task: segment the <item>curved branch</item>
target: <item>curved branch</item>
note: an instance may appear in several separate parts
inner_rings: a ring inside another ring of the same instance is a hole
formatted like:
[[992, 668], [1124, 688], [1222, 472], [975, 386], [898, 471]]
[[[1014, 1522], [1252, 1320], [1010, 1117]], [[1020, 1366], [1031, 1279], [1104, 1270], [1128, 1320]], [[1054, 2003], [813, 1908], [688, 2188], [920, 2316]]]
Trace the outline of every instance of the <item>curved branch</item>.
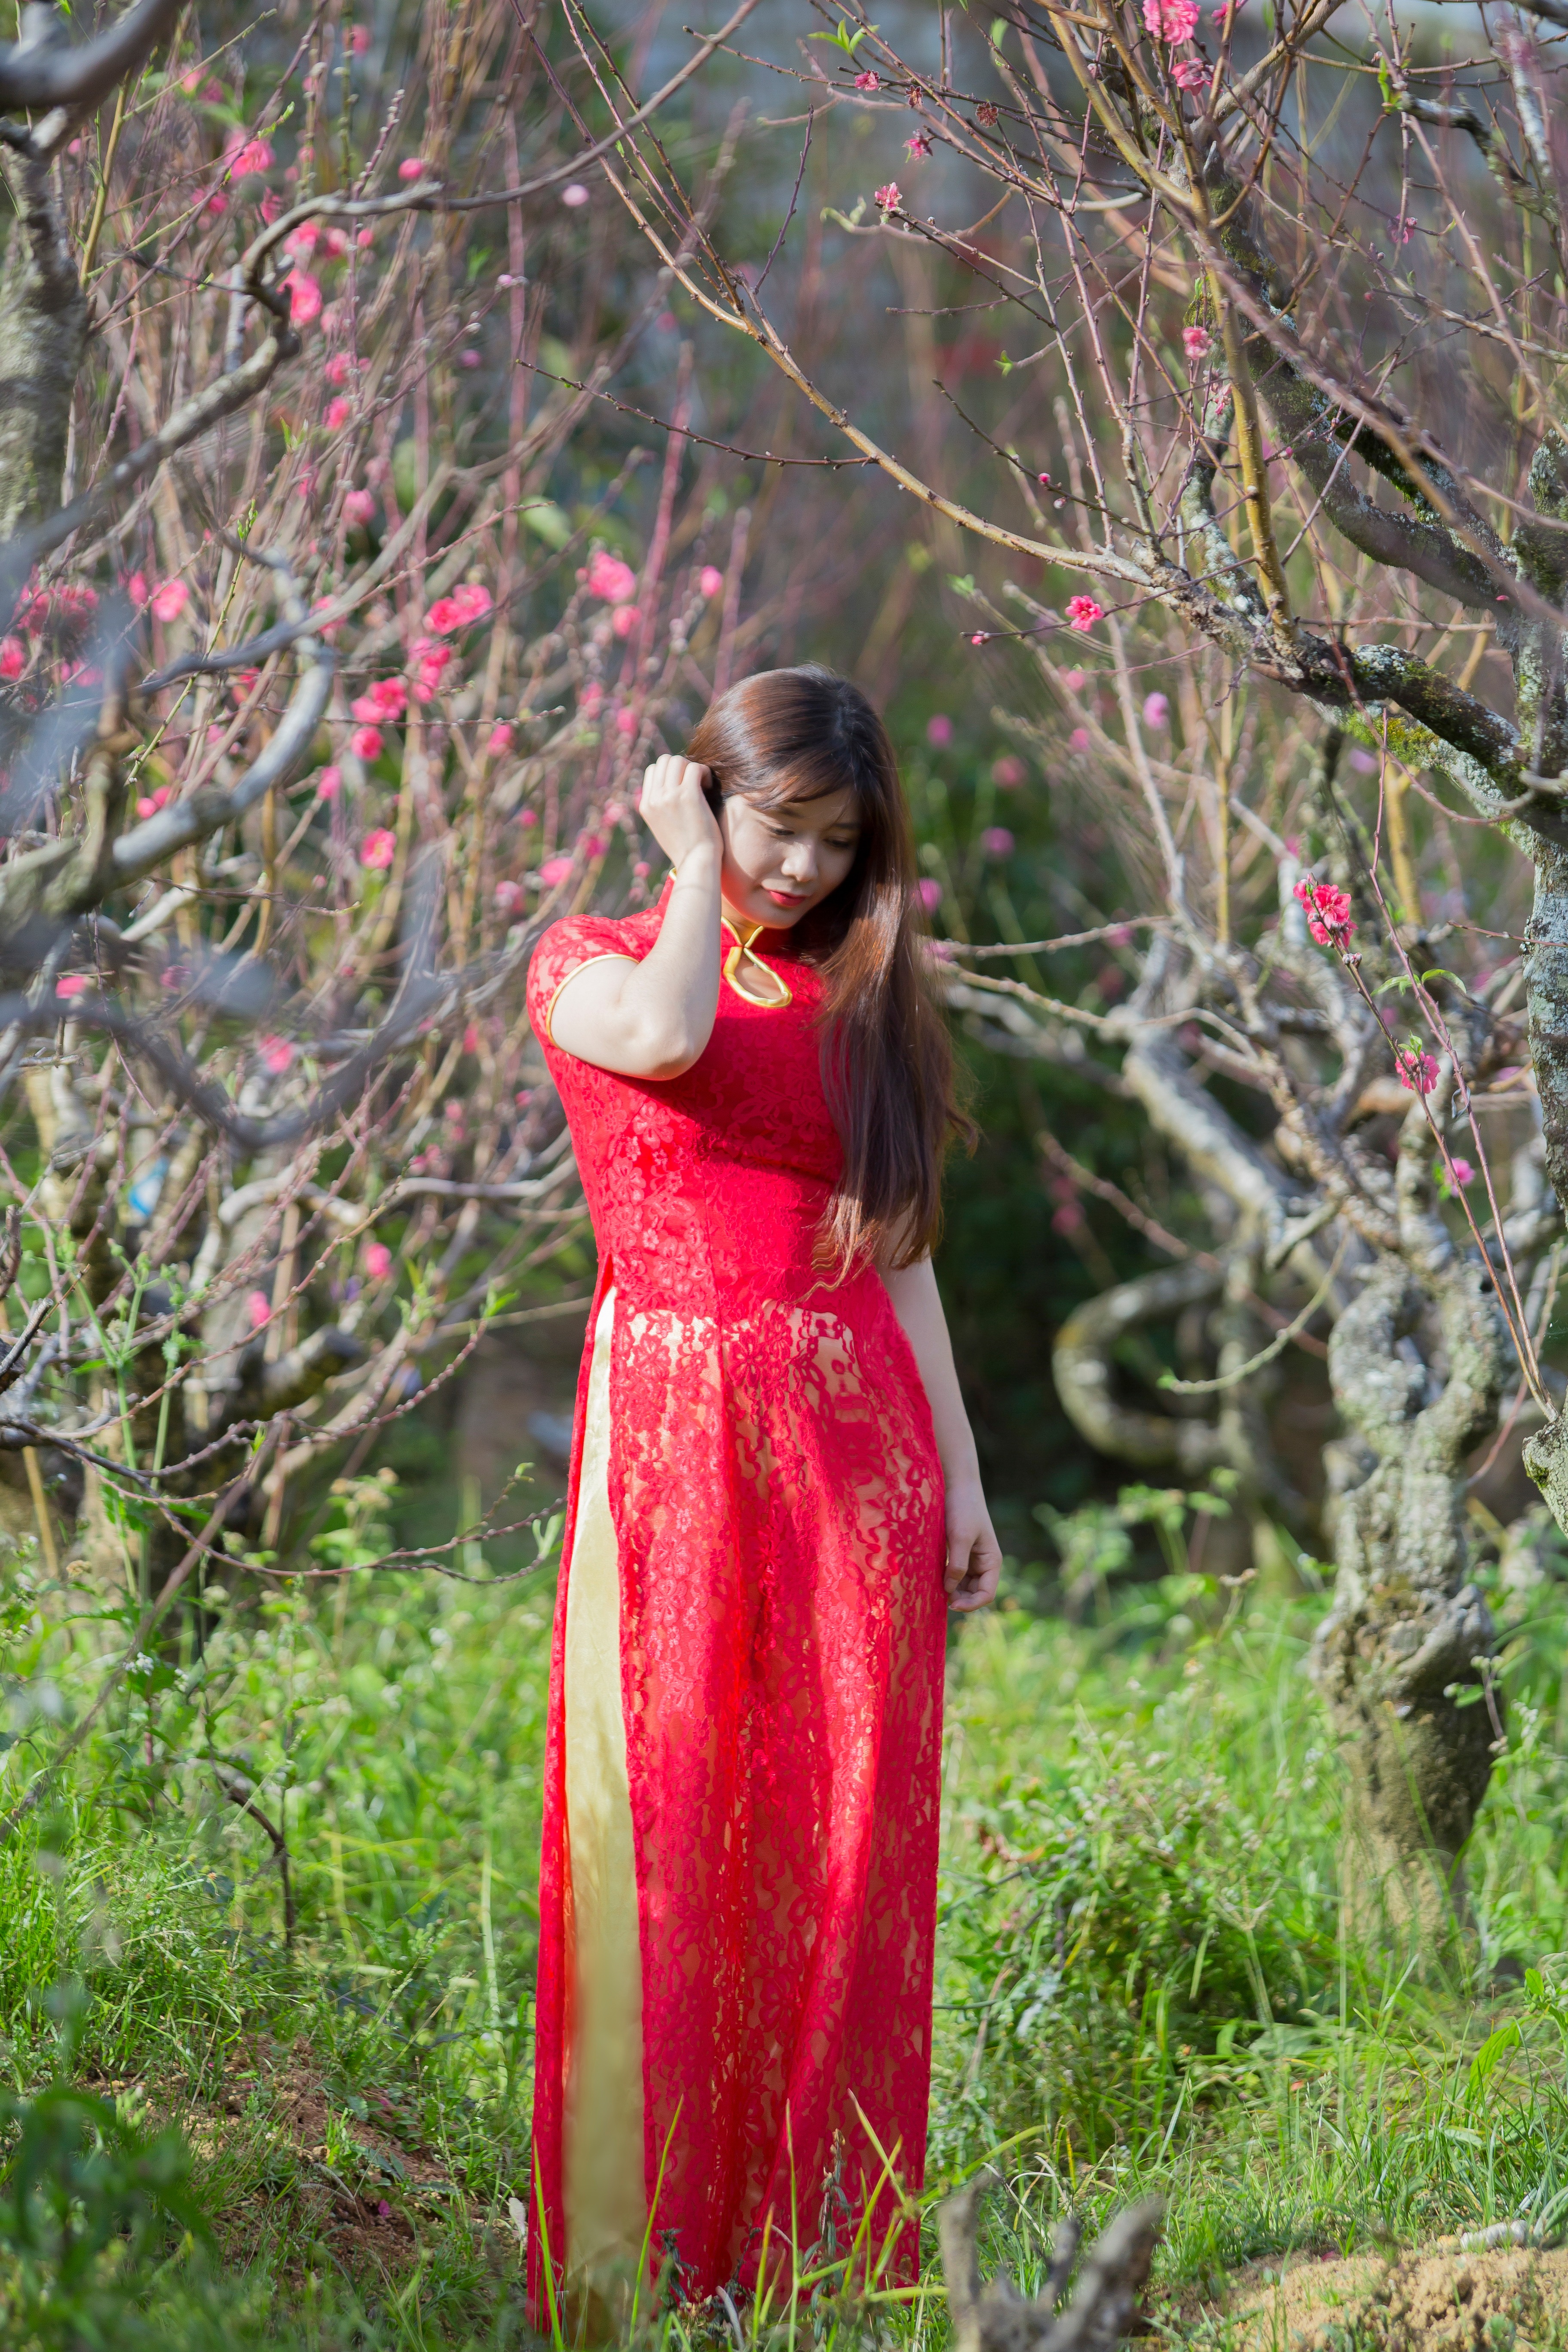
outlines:
[[0, 110], [37, 111], [58, 108], [83, 110], [95, 105], [124, 78], [138, 68], [178, 17], [184, 0], [140, 0], [103, 34], [77, 47], [67, 41], [58, 10], [34, 1], [22, 11], [22, 40], [0, 48]]

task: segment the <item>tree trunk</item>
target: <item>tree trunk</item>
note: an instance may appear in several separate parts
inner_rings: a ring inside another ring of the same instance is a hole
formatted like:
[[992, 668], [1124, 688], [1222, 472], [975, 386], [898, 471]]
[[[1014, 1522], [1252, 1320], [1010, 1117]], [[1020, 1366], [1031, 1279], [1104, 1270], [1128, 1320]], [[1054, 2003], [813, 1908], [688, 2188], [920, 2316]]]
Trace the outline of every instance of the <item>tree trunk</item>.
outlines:
[[[1363, 1441], [1373, 1467], [1339, 1499], [1333, 1517], [1337, 1570], [1334, 1602], [1315, 1640], [1310, 1667], [1342, 1740], [1348, 1774], [1345, 1863], [1352, 1910], [1365, 1926], [1441, 1938], [1464, 1910], [1461, 1855], [1488, 1785], [1498, 1724], [1485, 1679], [1495, 1637], [1489, 1610], [1470, 1578], [1464, 1514], [1466, 1454], [1493, 1423], [1505, 1366], [1501, 1322], [1479, 1266], [1453, 1257], [1419, 1274], [1393, 1255], [1382, 1258], [1336, 1326], [1329, 1347], [1331, 1381], [1342, 1420]], [[1447, 1358], [1441, 1389], [1433, 1364]]]

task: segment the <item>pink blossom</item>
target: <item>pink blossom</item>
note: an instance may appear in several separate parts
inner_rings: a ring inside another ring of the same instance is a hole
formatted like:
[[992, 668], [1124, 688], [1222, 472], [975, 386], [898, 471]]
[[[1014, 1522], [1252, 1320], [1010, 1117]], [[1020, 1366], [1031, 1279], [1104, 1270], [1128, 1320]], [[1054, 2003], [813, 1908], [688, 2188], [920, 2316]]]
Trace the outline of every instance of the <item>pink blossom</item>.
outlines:
[[179, 617], [189, 601], [189, 591], [184, 583], [175, 578], [163, 583], [154, 592], [151, 599], [151, 608], [155, 618], [162, 623], [171, 623]]
[[139, 609], [145, 609], [151, 601], [151, 592], [144, 574], [139, 571], [131, 574], [126, 583], [127, 593], [133, 604]]
[[986, 632], [976, 632], [971, 635], [970, 641], [973, 646], [978, 647], [984, 646], [988, 640]]
[[453, 592], [452, 601], [460, 613], [465, 623], [470, 623], [480, 618], [491, 609], [493, 600], [489, 591], [479, 583], [464, 583]]
[[1467, 1159], [1457, 1155], [1452, 1157], [1448, 1167], [1453, 1180], [1461, 1189], [1466, 1188], [1475, 1180], [1477, 1170]]
[[1177, 88], [1184, 91], [1195, 90], [1206, 84], [1210, 78], [1210, 68], [1202, 58], [1181, 60], [1171, 68], [1172, 79]]
[[1320, 945], [1340, 945], [1346, 941], [1356, 927], [1351, 919], [1351, 900], [1347, 893], [1331, 885], [1316, 883], [1310, 875], [1297, 881], [1293, 894], [1306, 912], [1309, 931], [1313, 940]]
[[334, 764], [324, 767], [320, 772], [317, 782], [317, 794], [319, 798], [330, 802], [337, 796], [342, 783], [342, 772], [340, 768]]
[[933, 144], [929, 134], [922, 131], [915, 133], [905, 142], [906, 152], [912, 160], [923, 160], [931, 155]]
[[698, 584], [701, 594], [710, 600], [721, 593], [724, 585], [724, 574], [716, 567], [710, 564], [704, 567], [700, 572]]
[[1087, 729], [1079, 727], [1074, 729], [1069, 735], [1069, 748], [1075, 752], [1081, 754], [1089, 751], [1090, 740], [1089, 733]]
[[1199, 325], [1190, 325], [1183, 330], [1182, 340], [1184, 352], [1188, 361], [1194, 363], [1206, 355], [1211, 347], [1212, 339], [1207, 331]]
[[1086, 682], [1086, 674], [1080, 669], [1076, 667], [1066, 671], [1063, 675], [1062, 682], [1067, 690], [1074, 694], [1081, 693]]
[[348, 424], [353, 415], [353, 403], [348, 398], [341, 395], [334, 398], [328, 404], [324, 417], [325, 427], [330, 432], [336, 432]]
[[639, 881], [647, 880], [652, 869], [647, 862], [639, 860], [633, 863], [632, 872], [635, 878]]
[[510, 723], [502, 721], [493, 725], [488, 742], [488, 751], [491, 756], [500, 757], [510, 751], [513, 740], [513, 730]]
[[874, 70], [867, 69], [855, 76], [853, 86], [857, 89], [873, 93], [880, 88], [879, 77]]
[[1162, 692], [1155, 690], [1145, 698], [1142, 708], [1143, 724], [1152, 729], [1161, 729], [1167, 725], [1169, 718], [1169, 705], [1167, 697]]
[[15, 635], [5, 635], [0, 642], [0, 679], [10, 681], [20, 676], [26, 666], [26, 653], [22, 640]]
[[539, 870], [540, 882], [548, 888], [553, 888], [567, 878], [573, 869], [573, 862], [569, 856], [556, 856], [543, 862]]
[[874, 201], [882, 214], [889, 214], [900, 208], [902, 198], [898, 184], [890, 181], [874, 191]]
[[579, 183], [570, 183], [562, 190], [562, 201], [568, 208], [577, 209], [590, 201], [588, 189]]
[[641, 615], [637, 606], [629, 604], [618, 606], [614, 612], [612, 621], [613, 633], [617, 639], [628, 638], [641, 620]]
[[626, 604], [635, 596], [637, 583], [636, 575], [629, 564], [604, 549], [595, 550], [584, 576], [588, 593], [616, 605]]
[[370, 870], [384, 870], [392, 865], [395, 853], [395, 835], [389, 828], [376, 828], [367, 832], [363, 838], [360, 849], [360, 863]]
[[1005, 827], [989, 827], [981, 833], [980, 845], [986, 856], [1001, 858], [1008, 856], [1015, 847], [1015, 837], [1011, 831]]
[[1091, 595], [1080, 594], [1069, 600], [1066, 608], [1068, 625], [1076, 631], [1086, 634], [1099, 621], [1104, 617], [1104, 610]]
[[518, 812], [516, 823], [524, 829], [535, 827], [539, 822], [538, 813], [531, 808], [524, 807]]
[[954, 730], [952, 719], [945, 714], [939, 713], [933, 715], [928, 721], [926, 730], [928, 742], [939, 749], [947, 747], [952, 740]]
[[334, 387], [341, 388], [350, 378], [354, 372], [354, 362], [348, 352], [336, 352], [328, 360], [324, 372], [328, 383]]
[[521, 887], [515, 880], [502, 879], [495, 885], [494, 900], [498, 910], [504, 914], [514, 912], [521, 902], [522, 895]]
[[1425, 1097], [1436, 1086], [1437, 1066], [1431, 1055], [1413, 1045], [1407, 1049], [1395, 1048], [1395, 1059], [1398, 1068], [1400, 1084], [1405, 1090], [1415, 1091]]
[[264, 173], [271, 169], [274, 162], [273, 150], [265, 139], [254, 138], [237, 145], [230, 153], [228, 160], [231, 175], [236, 178]]
[[302, 223], [293, 230], [284, 241], [285, 250], [302, 256], [308, 256], [313, 252], [321, 238], [321, 228], [316, 222], [310, 220]]
[[928, 914], [934, 913], [941, 903], [942, 894], [941, 883], [934, 878], [930, 877], [920, 879], [916, 886], [916, 895], [921, 906]]
[[609, 846], [607, 839], [602, 835], [595, 833], [584, 833], [580, 837], [580, 845], [585, 856], [591, 859], [603, 856]]
[[271, 1314], [270, 1302], [266, 1293], [257, 1288], [247, 1295], [245, 1307], [251, 1330], [259, 1330], [270, 1321]]
[[401, 719], [406, 710], [408, 696], [405, 685], [400, 677], [384, 677], [373, 682], [365, 698], [373, 707], [374, 718], [380, 721], [395, 721]]
[[427, 616], [431, 628], [442, 635], [448, 634], [462, 625], [462, 616], [454, 601], [449, 598], [441, 598], [430, 606]]
[[214, 191], [206, 197], [204, 208], [205, 212], [219, 218], [227, 213], [228, 206], [228, 199], [226, 194], [221, 191]]
[[309, 272], [297, 267], [283, 279], [283, 287], [289, 296], [291, 322], [296, 325], [307, 325], [319, 317], [322, 305], [322, 294], [319, 281]]
[[359, 527], [368, 523], [374, 516], [375, 509], [375, 500], [373, 493], [367, 489], [360, 488], [348, 491], [342, 499], [342, 514], [345, 524], [351, 527]]
[[362, 56], [367, 53], [371, 45], [371, 31], [369, 26], [356, 25], [352, 29], [349, 36], [349, 46], [352, 55]]
[[595, 680], [589, 680], [583, 687], [579, 698], [580, 714], [590, 720], [596, 719], [603, 706], [604, 693], [602, 686]]
[[1012, 754], [1004, 754], [994, 762], [991, 772], [993, 782], [1001, 789], [1010, 791], [1019, 788], [1026, 780], [1026, 770], [1021, 761]]
[[393, 1263], [392, 1252], [386, 1244], [379, 1241], [372, 1240], [364, 1244], [362, 1254], [362, 1261], [367, 1276], [373, 1280], [382, 1280], [390, 1273]]
[[1198, 0], [1143, 0], [1143, 18], [1149, 33], [1159, 41], [1172, 44], [1185, 42], [1192, 37], [1199, 17]]
[[258, 1047], [265, 1067], [273, 1075], [280, 1075], [288, 1070], [294, 1057], [294, 1048], [289, 1041], [276, 1035], [265, 1035], [258, 1040]]
[[414, 157], [405, 159], [398, 165], [397, 177], [405, 184], [411, 184], [419, 180], [425, 173], [426, 167], [424, 158]]
[[88, 992], [90, 982], [85, 975], [74, 974], [59, 978], [56, 984], [56, 998], [68, 1001], [79, 997]]
[[624, 708], [616, 713], [615, 723], [616, 730], [624, 736], [630, 737], [635, 735], [637, 730], [638, 722], [636, 713], [630, 708]]
[[384, 747], [384, 740], [380, 730], [374, 723], [364, 723], [355, 730], [351, 740], [351, 748], [354, 755], [363, 761], [373, 761], [379, 756]]

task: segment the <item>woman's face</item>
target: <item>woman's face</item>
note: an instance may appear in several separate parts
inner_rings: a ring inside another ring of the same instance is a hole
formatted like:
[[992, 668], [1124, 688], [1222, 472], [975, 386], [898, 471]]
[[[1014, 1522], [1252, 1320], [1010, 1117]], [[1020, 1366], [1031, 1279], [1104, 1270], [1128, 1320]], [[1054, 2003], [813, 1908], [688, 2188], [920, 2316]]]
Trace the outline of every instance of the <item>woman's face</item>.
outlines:
[[832, 795], [793, 803], [775, 809], [761, 809], [739, 794], [726, 795], [721, 805], [720, 822], [723, 843], [722, 893], [726, 908], [734, 916], [777, 929], [791, 928], [846, 880], [855, 862], [861, 829], [853, 793], [847, 789]]

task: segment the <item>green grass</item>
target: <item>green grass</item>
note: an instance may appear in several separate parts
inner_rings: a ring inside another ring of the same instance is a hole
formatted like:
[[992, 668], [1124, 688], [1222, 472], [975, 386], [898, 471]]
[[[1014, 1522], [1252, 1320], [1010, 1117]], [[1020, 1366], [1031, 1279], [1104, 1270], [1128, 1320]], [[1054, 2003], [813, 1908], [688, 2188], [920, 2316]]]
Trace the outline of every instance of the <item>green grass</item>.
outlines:
[[[546, 1574], [489, 1588], [380, 1575], [260, 1594], [240, 1570], [196, 1642], [142, 1665], [0, 1859], [0, 2080], [11, 2092], [7, 2147], [34, 2153], [35, 2195], [0, 2197], [0, 2339], [23, 2344], [493, 2346], [526, 2340], [510, 2199], [526, 2201], [533, 1894], [551, 1594]], [[954, 1633], [947, 1748], [930, 2193], [994, 2157], [1007, 2178], [988, 2206], [987, 2260], [1035, 2284], [1066, 2204], [1093, 2219], [1150, 2188], [1170, 2204], [1160, 2281], [1179, 2289], [1296, 2247], [1356, 2249], [1544, 2210], [1568, 2184], [1568, 2107], [1555, 1958], [1568, 1944], [1562, 1872], [1568, 1801], [1563, 1720], [1568, 1590], [1541, 1585], [1506, 1629], [1509, 1739], [1470, 1856], [1474, 1933], [1440, 1956], [1370, 1946], [1347, 1932], [1338, 1900], [1340, 1767], [1302, 1664], [1321, 1599], [1223, 1589], [1188, 1571], [1181, 1509], [1165, 1513], [1166, 1576], [1107, 1589], [1089, 1625], [1011, 1607]], [[102, 1593], [46, 1591], [25, 1551], [9, 1566], [0, 1653], [9, 1706], [7, 1804], [88, 1702], [125, 1617]], [[932, 2230], [922, 2294], [911, 2303], [814, 2308], [808, 2333], [945, 2339]], [[298, 1922], [290, 1953], [271, 1841], [218, 1787], [213, 1762], [247, 1775], [270, 1819], [286, 1822]], [[386, 1490], [368, 1480], [342, 1496], [322, 1558], [374, 1555]], [[647, 2321], [644, 2332], [693, 2341], [700, 2326], [679, 2314]], [[37, 2183], [73, 2182], [63, 2206]]]

